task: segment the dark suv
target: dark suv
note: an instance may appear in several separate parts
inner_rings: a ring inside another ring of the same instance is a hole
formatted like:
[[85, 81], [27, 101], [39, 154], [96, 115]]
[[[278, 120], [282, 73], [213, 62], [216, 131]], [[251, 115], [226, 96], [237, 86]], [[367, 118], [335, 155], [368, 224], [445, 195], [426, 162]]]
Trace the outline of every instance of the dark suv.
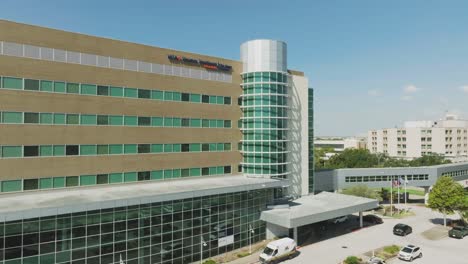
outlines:
[[411, 233], [412, 233], [412, 227], [409, 226], [405, 224], [400, 223], [396, 225], [395, 225], [393, 229], [393, 234], [403, 236], [405, 236]]

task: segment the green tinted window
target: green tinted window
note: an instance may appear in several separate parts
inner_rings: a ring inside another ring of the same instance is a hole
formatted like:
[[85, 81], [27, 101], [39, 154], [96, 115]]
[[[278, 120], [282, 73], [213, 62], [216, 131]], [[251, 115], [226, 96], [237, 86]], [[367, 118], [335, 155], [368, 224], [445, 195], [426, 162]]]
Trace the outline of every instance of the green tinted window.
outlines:
[[224, 104], [224, 97], [222, 96], [217, 96], [216, 102], [218, 103], [216, 104]]
[[179, 169], [173, 169], [173, 178], [177, 178], [181, 177], [181, 170]]
[[191, 168], [190, 171], [190, 176], [200, 176], [201, 174], [201, 169], [199, 168]]
[[123, 152], [123, 145], [118, 144], [120, 145], [114, 144], [116, 145], [109, 145], [109, 154], [122, 154]]
[[40, 82], [40, 90], [42, 91], [49, 92], [53, 92], [53, 82], [51, 81], [47, 81], [43, 80], [41, 81]]
[[158, 180], [163, 179], [163, 171], [161, 170], [157, 171], [152, 171], [151, 174], [151, 180]]
[[152, 144], [151, 147], [151, 152], [154, 153], [162, 153], [163, 151], [163, 144]]
[[211, 96], [210, 94], [209, 99], [209, 103], [212, 104], [216, 104], [217, 102], [217, 97], [215, 96]]
[[80, 118], [81, 119], [80, 122], [82, 125], [96, 125], [97, 123], [97, 119], [96, 115], [81, 115]]
[[210, 123], [209, 127], [213, 128], [217, 127], [217, 120], [212, 119], [212, 120], [209, 121]]
[[217, 124], [216, 127], [219, 128], [223, 128], [224, 126], [224, 120], [217, 120]]
[[124, 95], [124, 89], [121, 87], [112, 87], [111, 85], [110, 90], [110, 96], [119, 97], [123, 97]]
[[66, 117], [66, 123], [69, 124], [79, 124], [79, 115], [77, 114], [67, 114]]
[[138, 121], [136, 116], [125, 116], [124, 119], [124, 125], [127, 126], [137, 126], [137, 123]]
[[181, 152], [181, 144], [173, 144], [173, 152]]
[[124, 91], [124, 97], [135, 98], [139, 97], [138, 96], [138, 92], [137, 89], [133, 88], [125, 88]]
[[22, 156], [22, 147], [20, 146], [3, 146], [2, 149], [2, 157], [7, 158], [23, 157]]
[[209, 146], [209, 151], [216, 151], [217, 150], [216, 147], [217, 149], [217, 144], [215, 143], [210, 143]]
[[137, 173], [135, 172], [127, 172], [125, 173], [124, 174], [124, 182], [132, 182], [137, 181]]
[[53, 146], [53, 155], [56, 156], [64, 156], [65, 154], [65, 146], [63, 145], [57, 145]]
[[46, 189], [53, 188], [53, 182], [52, 178], [43, 178], [39, 180], [39, 188], [42, 189]]
[[173, 170], [169, 169], [170, 170], [164, 170], [164, 177], [165, 179], [169, 179], [173, 178]]
[[190, 144], [190, 152], [197, 152], [201, 151], [201, 144], [197, 143], [193, 143], [195, 144]]
[[123, 116], [109, 116], [109, 124], [111, 125], [115, 125], [119, 126], [123, 125]]
[[51, 113], [40, 113], [40, 123], [43, 124], [52, 124], [53, 122], [53, 114]]
[[179, 118], [173, 118], [173, 127], [181, 127], [181, 119]]
[[152, 126], [159, 127], [163, 126], [163, 118], [161, 117], [152, 117], [152, 122], [151, 120]]
[[111, 173], [109, 176], [109, 182], [112, 183], [119, 183], [123, 182], [123, 177], [122, 173]]
[[181, 169], [181, 177], [189, 177], [190, 175], [190, 169]]
[[54, 177], [53, 180], [53, 188], [61, 188], [65, 187], [65, 177]]
[[96, 175], [81, 175], [80, 178], [80, 186], [92, 185], [96, 185]]
[[153, 99], [159, 100], [163, 100], [164, 96], [164, 93], [161, 91], [156, 90], [152, 90], [151, 97]]
[[86, 84], [81, 84], [81, 94], [90, 95], [96, 95], [97, 93], [97, 87], [96, 85]]
[[135, 144], [125, 144], [124, 147], [124, 153], [127, 154], [136, 154], [137, 152], [137, 145]]
[[67, 83], [66, 86], [66, 92], [69, 93], [78, 94], [79, 92], [79, 84], [77, 83]]
[[65, 119], [66, 115], [65, 114], [61, 114], [55, 113], [54, 116], [54, 124], [65, 124]]
[[181, 101], [181, 93], [179, 92], [173, 92], [173, 100], [176, 101]]
[[165, 91], [164, 94], [164, 100], [169, 101], [173, 100], [173, 92]]
[[231, 128], [231, 120], [224, 120], [224, 128]]
[[173, 125], [173, 118], [171, 117], [165, 117], [164, 120], [164, 127], [172, 127]]
[[203, 119], [202, 122], [202, 127], [207, 128], [211, 125], [209, 125], [209, 120], [207, 119]]
[[231, 151], [231, 143], [225, 143], [224, 146], [224, 151]]
[[21, 180], [13, 180], [11, 181], [3, 181], [1, 182], [2, 192], [6, 192], [21, 191], [22, 189], [22, 185]]
[[190, 122], [190, 126], [193, 127], [201, 127], [201, 119], [191, 119]]
[[172, 144], [164, 144], [164, 152], [168, 153], [172, 152], [173, 146]]
[[40, 148], [40, 156], [53, 156], [53, 147], [50, 145], [41, 145]]
[[63, 82], [54, 82], [54, 92], [61, 93], [65, 93], [66, 89], [65, 87], [65, 83]]
[[201, 95], [199, 94], [190, 94], [190, 101], [193, 102], [200, 103], [201, 101]]
[[217, 174], [217, 168], [215, 167], [210, 167], [209, 170], [209, 175], [213, 175]]
[[80, 148], [80, 155], [96, 155], [97, 151], [96, 150], [96, 145], [81, 145]]
[[2, 80], [2, 86], [3, 88], [16, 89], [23, 89], [23, 80], [19, 78], [3, 77]]
[[23, 123], [23, 113], [21, 112], [3, 112], [2, 115], [2, 123]]
[[24, 90], [29, 90], [38, 91], [39, 89], [39, 80], [25, 79], [24, 82]]
[[224, 144], [222, 143], [217, 143], [217, 151], [224, 151]]
[[97, 125], [108, 125], [109, 123], [109, 116], [105, 115], [97, 115]]

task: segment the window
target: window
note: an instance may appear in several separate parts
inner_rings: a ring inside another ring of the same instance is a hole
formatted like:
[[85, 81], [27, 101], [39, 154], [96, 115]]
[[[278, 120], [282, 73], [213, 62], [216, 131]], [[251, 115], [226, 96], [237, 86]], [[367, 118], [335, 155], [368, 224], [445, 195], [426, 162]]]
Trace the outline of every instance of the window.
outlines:
[[51, 81], [47, 81], [44, 80], [40, 81], [40, 90], [46, 92], [53, 92], [53, 82]]
[[190, 94], [190, 100], [191, 102], [200, 103], [201, 101], [201, 95], [199, 94]]
[[79, 94], [79, 84], [77, 83], [67, 83], [66, 86], [66, 92], [68, 93]]
[[40, 123], [43, 124], [52, 124], [53, 122], [53, 114], [51, 113], [40, 113]]
[[19, 78], [3, 77], [2, 80], [2, 86], [3, 88], [16, 89], [23, 89], [23, 80]]
[[95, 185], [96, 185], [96, 175], [81, 175], [80, 178], [80, 186]]
[[163, 144], [152, 144], [151, 147], [151, 153], [162, 153], [163, 151]]
[[97, 177], [97, 184], [108, 184], [109, 182], [109, 175], [107, 174], [98, 174]]
[[39, 155], [42, 156], [53, 156], [53, 147], [50, 145], [43, 145], [39, 147]]
[[18, 146], [3, 146], [2, 149], [2, 157], [7, 158], [11, 158], [22, 157], [22, 147]]
[[137, 98], [138, 96], [138, 94], [137, 89], [133, 88], [125, 88], [124, 91], [124, 97], [133, 98]]
[[151, 93], [151, 98], [154, 99], [159, 100], [163, 100], [164, 95], [162, 91], [154, 90], [152, 90]]
[[173, 101], [181, 101], [181, 93], [177, 92], [173, 92]]
[[38, 179], [25, 179], [23, 184], [23, 188], [25, 191], [28, 190], [37, 190], [39, 187]]
[[210, 96], [206, 95], [202, 95], [202, 103], [209, 103], [210, 101]]
[[211, 121], [207, 119], [203, 119], [202, 122], [202, 127], [204, 128], [208, 128], [209, 126], [209, 121]]
[[2, 115], [2, 123], [23, 123], [23, 114], [20, 112], [3, 112]]
[[96, 155], [97, 151], [96, 149], [96, 145], [84, 145], [80, 146], [80, 155], [84, 155], [82, 156], [89, 155]]
[[123, 116], [109, 116], [109, 124], [111, 125], [115, 125], [119, 126], [123, 124]]
[[205, 176], [205, 175], [209, 175], [209, 168], [207, 167], [203, 168], [202, 169], [202, 175]]
[[164, 152], [168, 153], [172, 152], [173, 148], [173, 145], [171, 144], [164, 144]]
[[25, 79], [24, 82], [24, 90], [29, 90], [38, 91], [39, 89], [39, 81], [37, 80]]
[[224, 120], [224, 128], [231, 128], [231, 120]]
[[151, 171], [145, 171], [141, 172], [138, 172], [138, 181], [145, 181], [150, 180], [151, 175], [150, 172]]
[[168, 101], [172, 101], [173, 99], [173, 92], [165, 91], [164, 94], [164, 100]]
[[61, 145], [57, 145], [53, 146], [53, 155], [56, 156], [64, 156], [65, 154], [65, 146]]
[[151, 121], [152, 126], [157, 127], [162, 127], [163, 125], [163, 118], [161, 117], [153, 117], [152, 116]]
[[231, 166], [224, 166], [224, 173], [226, 174], [230, 174], [231, 172]]
[[71, 187], [78, 186], [78, 176], [68, 176], [70, 177], [66, 177], [66, 187]]
[[151, 145], [149, 144], [138, 144], [138, 153], [150, 153], [151, 151]]
[[181, 152], [189, 152], [189, 144], [181, 144]]
[[54, 82], [54, 91], [58, 93], [65, 93], [66, 91], [66, 86], [64, 82]]
[[111, 85], [110, 90], [110, 96], [119, 97], [123, 97], [124, 95], [124, 89], [121, 87], [112, 87]]
[[226, 105], [230, 105], [231, 103], [231, 97], [224, 97], [224, 104]]
[[64, 114], [55, 113], [54, 116], [54, 124], [65, 124], [66, 119], [66, 115]]
[[190, 119], [190, 126], [193, 127], [201, 127], [201, 119]]
[[2, 189], [1, 187], [2, 192], [7, 192], [20, 191], [22, 190], [21, 181], [22, 180], [12, 180], [10, 181], [2, 181], [1, 184]]
[[138, 121], [136, 116], [125, 116], [124, 119], [124, 125], [127, 126], [137, 126], [137, 123]]
[[192, 143], [194, 144], [190, 144], [190, 152], [197, 152], [201, 151], [201, 144], [197, 143]]
[[39, 113], [24, 113], [24, 123], [39, 123]]
[[24, 151], [23, 149], [24, 157], [32, 157], [39, 156], [39, 146], [24, 146]]
[[81, 84], [81, 94], [88, 95], [96, 95], [97, 93], [97, 89], [96, 85], [88, 84]]
[[69, 124], [79, 124], [79, 115], [77, 114], [67, 114], [66, 117], [66, 123]]
[[109, 154], [113, 155], [118, 154], [122, 154], [123, 152], [123, 145], [115, 144], [111, 144], [113, 145], [109, 145]]
[[81, 115], [80, 118], [80, 123], [83, 125], [96, 125], [97, 123], [97, 119], [96, 115]]
[[124, 154], [136, 154], [137, 152], [137, 145], [135, 144], [125, 144], [124, 147]]
[[150, 126], [151, 124], [151, 118], [149, 117], [138, 117], [138, 126]]
[[202, 143], [202, 151], [209, 151], [209, 144], [208, 143], [204, 143], [203, 145]]
[[184, 127], [189, 127], [190, 125], [190, 119], [186, 118], [182, 118], [181, 122], [181, 126]]
[[182, 93], [181, 96], [181, 101], [185, 102], [189, 102], [190, 100], [190, 94], [186, 93]]
[[109, 154], [109, 146], [107, 145], [97, 145], [97, 154], [100, 155], [105, 155]]
[[66, 148], [66, 154], [67, 156], [72, 155], [79, 155], [79, 146], [77, 145], [67, 145]]
[[151, 91], [146, 89], [138, 89], [138, 98], [149, 99], [151, 98]]
[[109, 94], [109, 87], [107, 86], [103, 86], [99, 85], [98, 87], [97, 85], [97, 95], [106, 96], [110, 95]]

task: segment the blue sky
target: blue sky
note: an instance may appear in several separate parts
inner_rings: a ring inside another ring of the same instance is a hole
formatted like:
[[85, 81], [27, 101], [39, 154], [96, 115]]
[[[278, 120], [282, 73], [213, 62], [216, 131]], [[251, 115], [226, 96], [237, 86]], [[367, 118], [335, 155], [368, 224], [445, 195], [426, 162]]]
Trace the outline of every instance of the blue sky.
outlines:
[[441, 118], [446, 111], [468, 117], [468, 1], [446, 0], [404, 0], [382, 1], [369, 0], [279, 1], [227, 1], [201, 0], [197, 1], [121, 0], [106, 1], [88, 0], [73, 1], [69, 0], [1, 0], [0, 17], [4, 19], [141, 43], [235, 59], [239, 59], [239, 45], [246, 40], [258, 38], [280, 39], [288, 43], [289, 68], [303, 70], [309, 78], [310, 84], [315, 90], [315, 129], [317, 135], [361, 135], [371, 128], [392, 127], [400, 124], [405, 120]]

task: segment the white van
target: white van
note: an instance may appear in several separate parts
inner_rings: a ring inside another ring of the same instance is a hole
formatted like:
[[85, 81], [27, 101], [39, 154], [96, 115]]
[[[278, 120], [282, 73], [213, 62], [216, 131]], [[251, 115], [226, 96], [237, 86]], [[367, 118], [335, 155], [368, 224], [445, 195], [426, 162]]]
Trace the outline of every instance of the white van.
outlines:
[[259, 259], [261, 263], [269, 264], [272, 263], [277, 263], [285, 259], [293, 257], [296, 252], [296, 243], [293, 239], [289, 238], [283, 238], [269, 243], [266, 247], [261, 254]]

